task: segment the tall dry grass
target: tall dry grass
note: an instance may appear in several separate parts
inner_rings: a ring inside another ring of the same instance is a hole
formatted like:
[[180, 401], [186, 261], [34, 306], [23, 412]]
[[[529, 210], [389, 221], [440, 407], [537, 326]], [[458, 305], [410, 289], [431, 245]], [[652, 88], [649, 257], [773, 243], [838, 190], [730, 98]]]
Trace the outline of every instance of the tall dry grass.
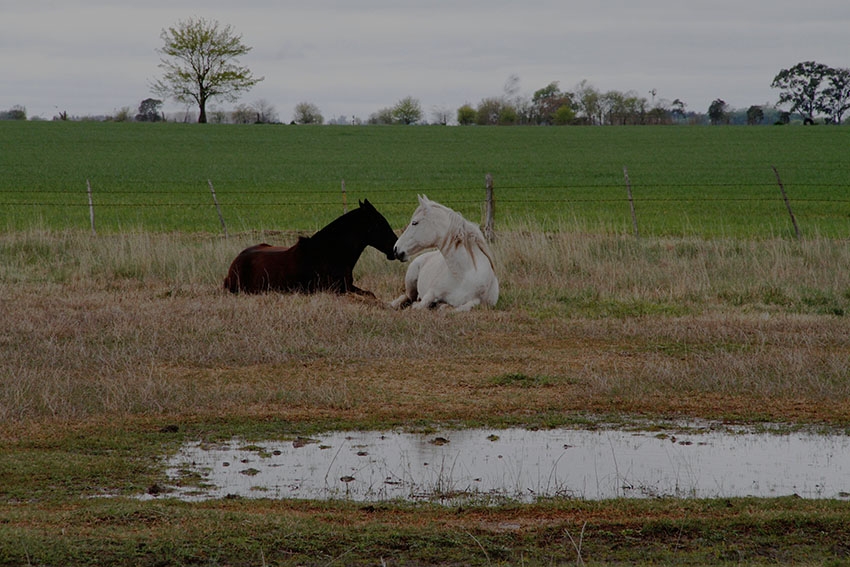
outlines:
[[[569, 411], [590, 400], [600, 409], [628, 400], [722, 396], [842, 403], [850, 400], [850, 328], [844, 315], [850, 307], [850, 249], [846, 242], [823, 239], [741, 241], [609, 236], [529, 230], [500, 235], [493, 246], [503, 293], [498, 308], [468, 313], [393, 311], [376, 304], [327, 294], [234, 296], [222, 291], [221, 281], [231, 260], [243, 247], [263, 239], [287, 245], [291, 236], [248, 234], [229, 239], [202, 235], [134, 233], [94, 237], [84, 233], [35, 231], [0, 234], [0, 423], [85, 419], [107, 416], [242, 412], [255, 407], [278, 409], [301, 408], [306, 414], [400, 412], [464, 419], [472, 413]], [[405, 266], [368, 249], [356, 270], [357, 283], [387, 302], [401, 290]], [[547, 391], [491, 388], [494, 377], [511, 373], [547, 376]]]

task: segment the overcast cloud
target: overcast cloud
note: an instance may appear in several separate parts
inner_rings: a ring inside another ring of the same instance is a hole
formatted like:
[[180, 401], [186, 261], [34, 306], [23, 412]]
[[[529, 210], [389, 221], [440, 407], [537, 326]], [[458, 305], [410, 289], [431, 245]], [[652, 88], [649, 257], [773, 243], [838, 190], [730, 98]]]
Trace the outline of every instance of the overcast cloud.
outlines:
[[[281, 119], [288, 122], [298, 101], [316, 103], [327, 120], [340, 116], [365, 118], [409, 95], [419, 99], [429, 119], [434, 108], [455, 109], [466, 102], [476, 105], [482, 98], [501, 95], [507, 78], [519, 76], [521, 93], [527, 95], [555, 80], [567, 91], [584, 79], [601, 91], [633, 91], [651, 101], [653, 88], [657, 99], [682, 99], [689, 110], [706, 112], [711, 101], [719, 97], [735, 108], [776, 102], [779, 93], [769, 85], [778, 71], [809, 59], [835, 67], [850, 67], [850, 1], [846, 0], [667, 0], [572, 2], [564, 0], [421, 0], [415, 3], [396, 0], [317, 0], [295, 2], [268, 0], [151, 0], [128, 3], [100, 0], [0, 0], [0, 111], [21, 104], [31, 116], [50, 118], [62, 110], [73, 116], [110, 114], [124, 106], [136, 111], [141, 100], [153, 96], [149, 85], [159, 76], [160, 31], [193, 16], [230, 24], [252, 50], [239, 61], [265, 79], [239, 100], [249, 104], [262, 98], [275, 107]], [[166, 100], [165, 111], [180, 111], [184, 106]], [[218, 103], [220, 108], [231, 109], [232, 103]]]

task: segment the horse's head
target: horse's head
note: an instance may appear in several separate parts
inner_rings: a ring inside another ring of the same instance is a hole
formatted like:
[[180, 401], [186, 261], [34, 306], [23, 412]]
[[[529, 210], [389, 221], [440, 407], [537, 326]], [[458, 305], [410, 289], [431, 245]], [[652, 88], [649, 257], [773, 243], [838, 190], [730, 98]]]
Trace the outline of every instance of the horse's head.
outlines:
[[425, 249], [438, 246], [446, 231], [447, 223], [447, 216], [443, 213], [444, 207], [420, 194], [419, 198], [419, 205], [415, 211], [408, 226], [395, 244], [395, 255], [400, 261], [405, 261], [411, 256]]
[[394, 260], [396, 257], [394, 246], [397, 240], [397, 236], [383, 215], [367, 200], [359, 202], [360, 206], [358, 210], [362, 211], [367, 235], [367, 244], [384, 253], [388, 260]]

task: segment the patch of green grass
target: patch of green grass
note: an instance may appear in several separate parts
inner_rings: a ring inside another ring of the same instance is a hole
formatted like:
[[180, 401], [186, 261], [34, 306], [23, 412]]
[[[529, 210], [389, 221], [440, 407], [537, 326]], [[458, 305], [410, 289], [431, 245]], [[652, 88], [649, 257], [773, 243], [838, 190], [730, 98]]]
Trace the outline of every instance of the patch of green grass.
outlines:
[[593, 318], [607, 318], [611, 317], [620, 318], [636, 317], [653, 315], [684, 316], [691, 312], [687, 305], [680, 303], [653, 301], [636, 298], [623, 300], [612, 298], [599, 297], [597, 293], [591, 290], [584, 290], [576, 294], [563, 294], [558, 297], [558, 301], [569, 315]]
[[562, 382], [562, 380], [547, 376], [540, 375], [530, 376], [523, 373], [508, 373], [496, 376], [491, 379], [490, 383], [495, 386], [506, 387], [513, 387], [532, 388], [552, 386], [557, 382]]
[[752, 565], [780, 563], [839, 564], [847, 557], [848, 522], [845, 503], [786, 498], [773, 500], [736, 499], [716, 501], [655, 500], [594, 502], [554, 499], [529, 506], [443, 508], [432, 505], [280, 502], [271, 500], [233, 500], [194, 505], [171, 501], [140, 502], [126, 499], [78, 501], [65, 507], [59, 514], [40, 506], [0, 508], [0, 565], [148, 565], [183, 564], [264, 565], [482, 565], [669, 564], [695, 565], [729, 563]]

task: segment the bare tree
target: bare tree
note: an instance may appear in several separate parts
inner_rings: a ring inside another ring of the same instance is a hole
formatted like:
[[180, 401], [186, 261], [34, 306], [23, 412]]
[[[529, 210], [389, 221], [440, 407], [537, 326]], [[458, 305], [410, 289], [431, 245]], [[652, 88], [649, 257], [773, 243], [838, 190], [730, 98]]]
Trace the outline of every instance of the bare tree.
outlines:
[[452, 117], [452, 111], [444, 106], [436, 106], [432, 108], [432, 118], [435, 124], [442, 125], [447, 125]]
[[240, 104], [231, 112], [231, 119], [234, 124], [250, 124], [256, 122], [256, 111], [251, 107], [244, 104]]
[[576, 86], [573, 98], [576, 101], [578, 108], [581, 112], [586, 123], [591, 124], [601, 124], [603, 116], [605, 112], [602, 103], [602, 96], [599, 91], [585, 80], [583, 80]]
[[264, 99], [259, 99], [252, 104], [252, 108], [256, 114], [256, 123], [264, 124], [267, 123], [276, 123], [280, 121], [276, 110], [274, 106]]

